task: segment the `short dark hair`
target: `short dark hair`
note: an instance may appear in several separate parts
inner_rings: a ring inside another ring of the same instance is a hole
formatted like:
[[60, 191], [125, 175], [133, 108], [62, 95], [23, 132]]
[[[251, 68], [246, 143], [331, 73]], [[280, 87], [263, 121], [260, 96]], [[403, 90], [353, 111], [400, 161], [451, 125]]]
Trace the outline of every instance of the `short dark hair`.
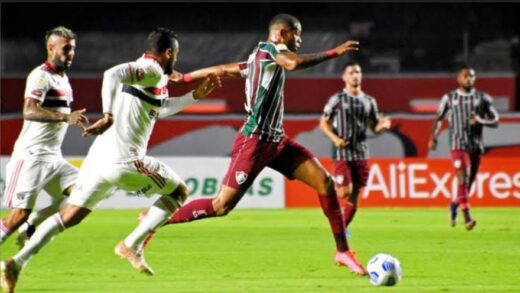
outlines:
[[291, 30], [295, 30], [299, 27], [296, 26], [301, 22], [294, 16], [289, 14], [279, 14], [275, 16], [274, 16], [270, 22], [269, 25], [269, 29], [276, 25], [282, 25], [286, 28]]
[[173, 47], [175, 42], [177, 41], [177, 34], [173, 31], [167, 28], [162, 27], [158, 27], [153, 30], [149, 34], [147, 38], [147, 50], [155, 53], [159, 53], [163, 52], [168, 49]]
[[474, 70], [474, 68], [470, 65], [465, 63], [460, 65], [459, 65], [457, 69], [457, 74], [464, 70]]
[[361, 67], [360, 63], [356, 61], [352, 60], [350, 61], [349, 61], [344, 65], [343, 70], [344, 71], [348, 68], [346, 67], [355, 66], [359, 66]]
[[49, 38], [53, 35], [54, 35], [65, 38], [65, 39], [70, 40], [75, 40], [77, 37], [75, 33], [71, 30], [63, 26], [58, 26], [46, 32], [45, 41], [48, 42]]

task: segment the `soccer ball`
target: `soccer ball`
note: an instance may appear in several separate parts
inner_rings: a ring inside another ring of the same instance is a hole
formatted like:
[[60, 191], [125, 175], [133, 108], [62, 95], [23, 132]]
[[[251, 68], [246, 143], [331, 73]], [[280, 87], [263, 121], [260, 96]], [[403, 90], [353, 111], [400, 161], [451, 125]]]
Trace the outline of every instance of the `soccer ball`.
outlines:
[[402, 276], [402, 269], [399, 261], [394, 257], [388, 254], [383, 253], [379, 253], [370, 259], [367, 265], [367, 270], [370, 278], [370, 282], [375, 286], [394, 286], [401, 280]]

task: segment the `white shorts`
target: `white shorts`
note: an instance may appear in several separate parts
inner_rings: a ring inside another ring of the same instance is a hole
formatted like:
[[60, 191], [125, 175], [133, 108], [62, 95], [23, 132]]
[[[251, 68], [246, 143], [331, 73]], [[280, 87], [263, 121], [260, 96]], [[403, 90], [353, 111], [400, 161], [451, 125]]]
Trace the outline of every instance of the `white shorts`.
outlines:
[[93, 158], [86, 158], [80, 170], [74, 190], [68, 200], [68, 203], [74, 205], [92, 210], [100, 201], [110, 196], [116, 188], [148, 197], [155, 195], [170, 195], [177, 187], [177, 186], [184, 183], [178, 174], [165, 164], [151, 157], [146, 157], [142, 160], [138, 160], [126, 163], [105, 163]]
[[74, 184], [78, 174], [78, 168], [72, 165], [62, 158], [51, 161], [44, 161], [30, 158], [32, 159], [11, 159], [6, 166], [6, 184], [4, 194], [4, 205], [10, 208], [29, 209], [33, 209], [38, 195], [43, 188], [51, 197], [53, 203], [62, 200], [64, 196], [63, 191]]

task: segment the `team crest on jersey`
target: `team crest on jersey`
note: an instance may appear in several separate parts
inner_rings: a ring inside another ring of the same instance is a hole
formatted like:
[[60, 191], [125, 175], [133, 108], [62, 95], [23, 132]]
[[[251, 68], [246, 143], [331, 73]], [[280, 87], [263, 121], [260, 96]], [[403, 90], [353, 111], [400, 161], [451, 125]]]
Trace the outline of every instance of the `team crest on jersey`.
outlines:
[[157, 119], [159, 115], [159, 113], [153, 109], [151, 109], [148, 114], [149, 114], [149, 118], [152, 119], [150, 120]]
[[238, 184], [242, 184], [247, 180], [248, 174], [242, 171], [237, 171], [235, 174], [235, 178]]
[[343, 175], [339, 175], [335, 177], [337, 184], [341, 184], [339, 185], [343, 184], [344, 180], [344, 176]]
[[144, 75], [144, 71], [142, 69], [138, 68], [137, 70], [136, 68], [136, 77], [137, 81], [141, 81], [143, 79]]
[[41, 97], [43, 93], [42, 90], [40, 90], [36, 89], [38, 90], [34, 90], [30, 93], [33, 95], [39, 97]]

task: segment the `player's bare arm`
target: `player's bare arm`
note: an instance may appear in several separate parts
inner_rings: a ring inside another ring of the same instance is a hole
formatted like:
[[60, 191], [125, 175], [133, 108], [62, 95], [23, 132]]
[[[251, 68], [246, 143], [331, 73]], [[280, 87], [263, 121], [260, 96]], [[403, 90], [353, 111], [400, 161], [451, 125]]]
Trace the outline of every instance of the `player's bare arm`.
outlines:
[[443, 120], [442, 116], [438, 115], [434, 121], [434, 123], [432, 127], [431, 134], [430, 138], [428, 142], [428, 148], [431, 150], [435, 150], [437, 146], [437, 138], [442, 124], [442, 120]]
[[391, 119], [387, 117], [386, 117], [382, 114], [380, 114], [380, 117], [377, 124], [372, 129], [375, 134], [380, 134], [382, 131], [390, 129], [391, 125]]
[[31, 98], [26, 98], [24, 103], [23, 112], [23, 119], [40, 122], [65, 122], [76, 127], [84, 129], [84, 123], [88, 123], [88, 119], [83, 115], [86, 111], [86, 109], [82, 109], [74, 111], [69, 114], [53, 111], [48, 110], [41, 107], [41, 102], [35, 99]]
[[330, 59], [338, 57], [343, 55], [350, 51], [357, 51], [358, 49], [359, 42], [350, 40], [345, 42], [333, 49], [324, 52], [299, 55], [295, 53], [288, 51], [284, 51], [277, 55], [275, 62], [280, 66], [289, 71], [304, 69], [318, 64]]
[[321, 116], [320, 121], [320, 129], [333, 143], [336, 147], [341, 148], [348, 146], [349, 142], [346, 141], [334, 133], [331, 123], [331, 120], [325, 116]]
[[189, 73], [183, 74], [179, 72], [174, 72], [169, 75], [169, 81], [176, 83], [188, 83], [206, 78], [211, 75], [222, 77], [237, 78], [241, 78], [239, 63], [231, 63], [227, 64], [223, 64], [200, 69], [193, 71]]

